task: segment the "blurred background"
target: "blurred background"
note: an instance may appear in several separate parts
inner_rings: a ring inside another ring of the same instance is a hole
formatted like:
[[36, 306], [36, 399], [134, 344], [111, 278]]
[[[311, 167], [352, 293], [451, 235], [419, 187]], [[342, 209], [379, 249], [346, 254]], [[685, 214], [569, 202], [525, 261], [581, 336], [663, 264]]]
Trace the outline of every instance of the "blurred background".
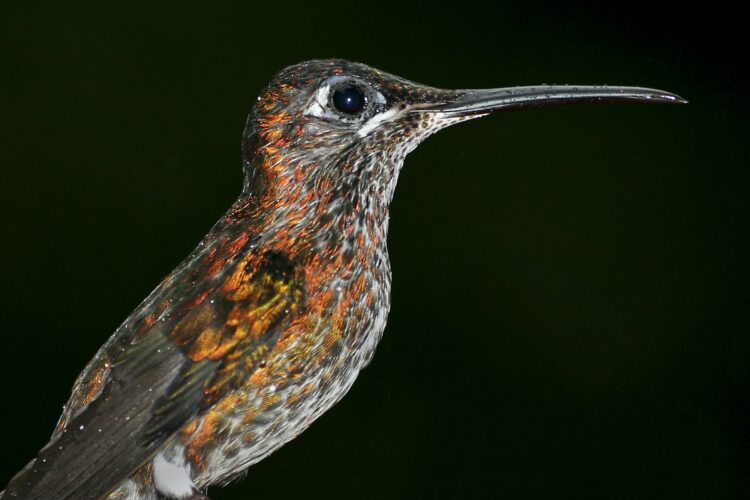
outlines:
[[686, 106], [603, 104], [506, 113], [453, 127], [428, 140], [407, 159], [392, 208], [390, 248], [394, 278], [392, 309], [382, 345], [348, 396], [297, 439], [252, 469], [242, 482], [209, 491], [213, 499], [362, 498], [741, 498], [750, 495], [750, 386], [748, 100], [740, 44], [743, 19], [717, 4], [706, 12], [636, 1], [612, 6], [542, 0], [517, 4], [466, 1], [445, 8], [409, 3], [165, 2], [139, 6], [127, 1], [86, 7], [63, 3], [5, 2], [0, 20], [0, 199], [2, 203], [0, 372], [5, 390], [0, 417], [0, 487], [47, 441], [77, 374], [123, 319], [195, 245], [241, 191], [240, 138], [245, 116], [262, 86], [282, 67], [310, 58], [338, 57], [361, 61], [416, 81], [453, 89], [550, 83], [639, 85], [674, 91], [692, 101]]

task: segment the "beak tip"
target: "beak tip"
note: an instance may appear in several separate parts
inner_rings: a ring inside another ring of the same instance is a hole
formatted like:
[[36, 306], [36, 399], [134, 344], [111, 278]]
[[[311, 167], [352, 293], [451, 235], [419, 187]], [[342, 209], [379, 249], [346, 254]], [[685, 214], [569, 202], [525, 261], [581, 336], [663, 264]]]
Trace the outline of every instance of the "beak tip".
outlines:
[[681, 104], [688, 104], [689, 102], [688, 100], [676, 94], [674, 94], [670, 93], [662, 96], [661, 97], [666, 99], [668, 103]]

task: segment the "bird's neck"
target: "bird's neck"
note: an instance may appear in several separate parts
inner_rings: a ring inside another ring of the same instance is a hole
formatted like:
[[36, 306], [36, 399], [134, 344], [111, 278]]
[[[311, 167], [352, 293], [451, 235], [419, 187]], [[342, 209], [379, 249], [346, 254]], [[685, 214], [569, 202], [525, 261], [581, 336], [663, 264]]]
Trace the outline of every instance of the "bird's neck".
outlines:
[[336, 178], [321, 176], [300, 176], [292, 169], [280, 169], [274, 172], [263, 171], [263, 178], [249, 179], [246, 183], [246, 191], [243, 196], [254, 198], [259, 243], [270, 250], [288, 252], [329, 260], [350, 259], [354, 253], [370, 252], [380, 254], [385, 254], [388, 225], [388, 209], [392, 194], [391, 186], [381, 186], [367, 169], [362, 169], [355, 174], [344, 172]]

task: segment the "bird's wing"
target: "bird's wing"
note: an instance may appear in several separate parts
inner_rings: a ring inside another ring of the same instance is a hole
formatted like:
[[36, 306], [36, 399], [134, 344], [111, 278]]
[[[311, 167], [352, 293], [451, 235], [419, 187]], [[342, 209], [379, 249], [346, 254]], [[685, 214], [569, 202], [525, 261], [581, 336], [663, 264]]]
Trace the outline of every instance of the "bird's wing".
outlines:
[[[303, 304], [302, 270], [282, 255], [274, 253], [258, 255], [250, 254], [225, 267], [211, 287], [187, 294], [182, 286], [177, 286], [182, 306], [170, 317], [156, 321], [143, 331], [115, 337], [87, 370], [85, 380], [79, 383], [71, 400], [81, 407], [64, 418], [52, 440], [29, 465], [12, 479], [2, 498], [47, 499], [67, 499], [102, 498], [144, 465], [183, 426], [213, 403], [240, 386], [254, 371], [272, 349], [287, 324]], [[173, 292], [156, 290], [163, 300], [178, 301]], [[166, 308], [151, 300], [143, 314], [154, 308], [162, 311]], [[176, 286], [174, 274], [161, 287]]]

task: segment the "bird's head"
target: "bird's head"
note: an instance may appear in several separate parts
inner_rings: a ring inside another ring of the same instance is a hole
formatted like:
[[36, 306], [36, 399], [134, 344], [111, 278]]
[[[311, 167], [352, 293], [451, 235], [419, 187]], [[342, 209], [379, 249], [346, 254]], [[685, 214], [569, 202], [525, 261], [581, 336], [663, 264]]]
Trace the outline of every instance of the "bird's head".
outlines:
[[405, 155], [430, 134], [454, 121], [470, 118], [457, 116], [453, 120], [441, 119], [437, 113], [420, 113], [416, 111], [430, 106], [455, 100], [459, 92], [437, 89], [407, 81], [362, 64], [339, 60], [314, 60], [288, 67], [277, 74], [260, 95], [248, 121], [244, 136], [246, 165], [252, 180], [261, 175], [270, 188], [279, 189], [280, 196], [288, 182], [297, 185], [292, 187], [330, 188], [344, 184], [353, 189], [374, 186], [391, 190]]
[[415, 83], [362, 64], [339, 60], [314, 60], [288, 67], [275, 76], [261, 94], [248, 120], [244, 136], [244, 147], [247, 190], [264, 189], [270, 196], [281, 199], [302, 191], [311, 198], [355, 194], [365, 205], [377, 197], [388, 205], [404, 157], [428, 136], [449, 125], [502, 110], [579, 102], [609, 101], [682, 102], [678, 96], [657, 90], [631, 87], [555, 86], [518, 87], [481, 90], [443, 90]]

